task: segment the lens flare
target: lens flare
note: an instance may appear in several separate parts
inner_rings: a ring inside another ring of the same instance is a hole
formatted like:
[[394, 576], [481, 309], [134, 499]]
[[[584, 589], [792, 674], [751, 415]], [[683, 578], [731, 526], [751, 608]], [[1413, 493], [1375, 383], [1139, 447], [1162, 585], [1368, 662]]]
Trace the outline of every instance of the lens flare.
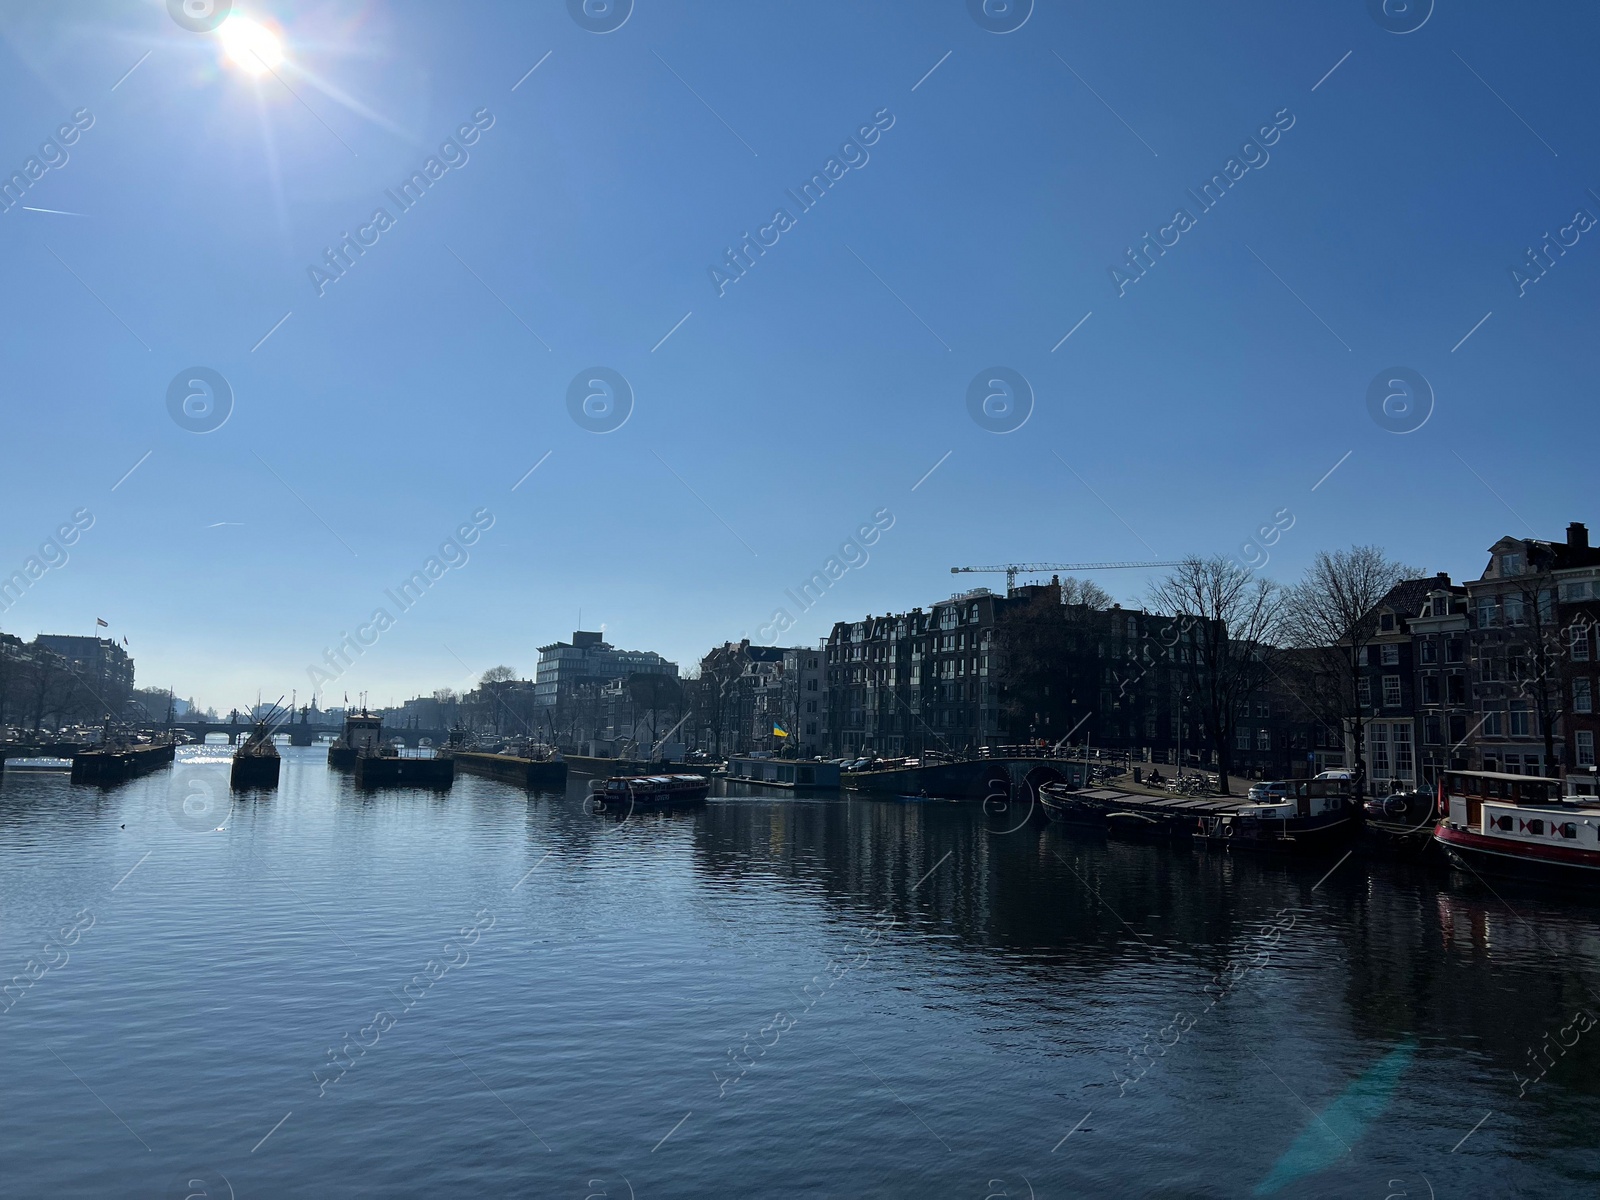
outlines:
[[236, 15], [228, 18], [217, 31], [226, 56], [232, 63], [251, 74], [262, 74], [282, 63], [283, 51], [281, 41], [275, 33], [257, 22]]

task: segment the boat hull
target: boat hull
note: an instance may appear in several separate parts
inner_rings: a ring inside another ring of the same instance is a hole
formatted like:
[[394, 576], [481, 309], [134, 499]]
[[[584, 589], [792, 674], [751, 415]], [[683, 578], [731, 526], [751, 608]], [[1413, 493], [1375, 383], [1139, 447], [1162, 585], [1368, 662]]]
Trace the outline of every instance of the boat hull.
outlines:
[[[688, 777], [636, 778], [614, 778], [597, 785], [590, 793], [591, 800], [599, 808], [610, 811], [682, 807], [703, 804], [709, 795], [710, 779], [703, 776]], [[615, 786], [620, 783], [627, 784], [623, 789]]]
[[381, 755], [362, 754], [356, 758], [353, 772], [355, 785], [362, 788], [401, 787], [422, 787], [444, 790], [452, 787], [455, 771], [454, 757], [430, 758], [415, 758]]
[[236, 755], [233, 760], [230, 773], [230, 786], [234, 789], [257, 789], [276, 788], [279, 783], [281, 759], [277, 754], [269, 755]]
[[1432, 836], [1452, 864], [1476, 873], [1577, 887], [1600, 892], [1600, 852], [1564, 846], [1510, 841], [1440, 824]]
[[1285, 854], [1318, 854], [1337, 850], [1352, 841], [1358, 832], [1360, 821], [1354, 811], [1280, 820], [1243, 817], [1223, 818], [1207, 823], [1194, 834], [1196, 842], [1227, 849], [1240, 849]]
[[171, 742], [117, 750], [88, 750], [72, 755], [71, 782], [110, 785], [152, 772], [174, 762], [175, 747]]
[[458, 751], [455, 756], [458, 769], [466, 773], [510, 783], [528, 790], [555, 792], [565, 792], [569, 769], [564, 761], [536, 760], [510, 755], [463, 751]]

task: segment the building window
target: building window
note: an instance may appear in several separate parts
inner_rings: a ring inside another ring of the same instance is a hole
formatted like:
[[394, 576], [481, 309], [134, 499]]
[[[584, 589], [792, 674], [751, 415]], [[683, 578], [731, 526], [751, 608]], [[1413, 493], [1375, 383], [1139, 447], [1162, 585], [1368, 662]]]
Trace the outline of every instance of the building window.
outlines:
[[1425, 664], [1431, 664], [1437, 662], [1437, 643], [1431, 639], [1422, 641], [1419, 648], [1420, 661]]
[[1523, 569], [1522, 562], [1522, 555], [1518, 553], [1511, 553], [1500, 556], [1501, 575], [1512, 576], [1520, 575]]
[[1592, 684], [1590, 678], [1580, 678], [1573, 681], [1573, 712], [1586, 714], [1593, 712], [1592, 701]]
[[1590, 639], [1588, 625], [1574, 624], [1570, 630], [1570, 654], [1573, 661], [1588, 661], [1590, 657]]
[[1270, 730], [1266, 729], [1258, 729], [1256, 736], [1256, 749], [1260, 751], [1271, 751], [1271, 737]]
[[1478, 602], [1478, 628], [1490, 628], [1498, 626], [1498, 608], [1495, 598], [1481, 598]]
[[1387, 612], [1380, 615], [1380, 629], [1386, 632], [1395, 630], [1395, 619], [1393, 614]]
[[1504, 736], [1503, 731], [1503, 722], [1501, 710], [1491, 709], [1484, 713], [1481, 729], [1483, 736], [1492, 738]]
[[1436, 704], [1440, 702], [1440, 684], [1438, 675], [1432, 673], [1422, 676], [1422, 699], [1425, 704]]
[[1532, 736], [1532, 715], [1529, 709], [1528, 702], [1524, 700], [1513, 700], [1511, 704], [1510, 729], [1512, 736]]
[[1381, 665], [1388, 666], [1399, 665], [1399, 646], [1395, 644], [1384, 644], [1380, 649], [1380, 657]]
[[1250, 729], [1241, 727], [1236, 731], [1236, 748], [1240, 750], [1250, 750]]
[[1358, 702], [1360, 706], [1364, 708], [1371, 705], [1371, 696], [1370, 681], [1364, 677], [1358, 680]]
[[1575, 731], [1575, 757], [1577, 766], [1586, 767], [1595, 765], [1594, 738], [1594, 731], [1584, 730]]
[[1424, 743], [1431, 745], [1440, 745], [1442, 740], [1442, 722], [1437, 715], [1424, 717]]
[[1397, 723], [1393, 727], [1393, 737], [1395, 752], [1395, 764], [1397, 777], [1409, 778], [1413, 775], [1414, 767], [1410, 725]]
[[1449, 639], [1446, 643], [1446, 664], [1458, 664], [1464, 662], [1464, 639]]
[[1369, 725], [1368, 740], [1372, 758], [1374, 779], [1382, 780], [1390, 776], [1391, 772], [1389, 737], [1389, 725], [1383, 722], [1376, 722]]
[[1508, 626], [1521, 626], [1526, 624], [1525, 608], [1522, 599], [1516, 596], [1506, 596], [1503, 601], [1505, 622]]
[[1399, 675], [1385, 675], [1382, 677], [1383, 697], [1384, 707], [1398, 707], [1401, 703], [1401, 681]]

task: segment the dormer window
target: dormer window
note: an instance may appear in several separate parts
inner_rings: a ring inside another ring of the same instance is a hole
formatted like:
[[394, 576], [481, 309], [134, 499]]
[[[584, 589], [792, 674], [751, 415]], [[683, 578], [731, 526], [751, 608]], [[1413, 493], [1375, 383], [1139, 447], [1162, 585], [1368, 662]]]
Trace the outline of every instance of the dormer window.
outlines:
[[1395, 627], [1395, 621], [1394, 614], [1385, 612], [1380, 617], [1380, 627], [1382, 631], [1389, 632], [1393, 631]]
[[1519, 553], [1508, 553], [1500, 556], [1500, 566], [1501, 574], [1505, 576], [1515, 576], [1523, 573], [1523, 556]]

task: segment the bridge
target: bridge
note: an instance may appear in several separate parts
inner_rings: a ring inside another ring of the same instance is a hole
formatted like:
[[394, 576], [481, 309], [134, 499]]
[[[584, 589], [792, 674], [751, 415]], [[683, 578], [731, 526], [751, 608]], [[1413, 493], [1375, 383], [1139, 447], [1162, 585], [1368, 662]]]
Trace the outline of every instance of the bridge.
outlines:
[[[201, 741], [211, 734], [224, 735], [230, 744], [239, 744], [257, 727], [254, 721], [241, 720], [220, 722], [177, 722], [172, 728], [189, 733]], [[342, 734], [343, 724], [316, 724], [294, 721], [277, 726], [276, 736], [287, 738], [291, 746], [312, 746], [320, 737], [337, 738]], [[384, 726], [383, 733], [385, 740], [399, 739], [409, 748], [417, 748], [425, 738], [435, 745], [442, 745], [448, 742], [450, 730]]]

